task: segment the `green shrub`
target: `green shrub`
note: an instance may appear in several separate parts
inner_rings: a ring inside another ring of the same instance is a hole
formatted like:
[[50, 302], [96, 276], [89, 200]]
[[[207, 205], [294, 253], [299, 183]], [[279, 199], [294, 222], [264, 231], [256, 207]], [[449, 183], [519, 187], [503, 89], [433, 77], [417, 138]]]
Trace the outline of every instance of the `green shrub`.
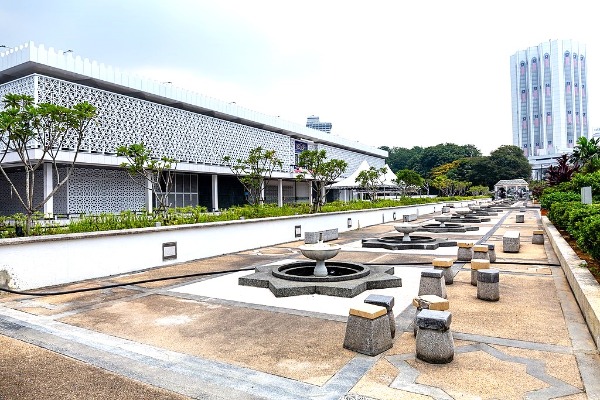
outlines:
[[574, 176], [570, 183], [573, 190], [578, 191], [583, 187], [590, 186], [592, 189], [592, 193], [599, 194], [600, 192], [600, 171], [596, 171], [596, 172], [584, 174], [585, 173], [579, 173]]
[[552, 222], [555, 225], [561, 229], [567, 229], [569, 225], [569, 215], [571, 210], [577, 209], [581, 209], [584, 205], [579, 202], [573, 201], [571, 202], [555, 202], [551, 204], [550, 209], [548, 213], [548, 217]]
[[546, 189], [540, 199], [540, 204], [542, 209], [550, 210], [553, 203], [560, 202], [570, 202], [581, 201], [581, 197], [580, 194], [572, 192], [553, 191], [549, 191]]
[[583, 225], [583, 221], [589, 217], [595, 215], [600, 215], [600, 204], [593, 204], [589, 205], [587, 204], [575, 203], [578, 205], [568, 210], [568, 220], [566, 230], [577, 240], [581, 235], [581, 229]]
[[580, 248], [592, 256], [595, 260], [600, 260], [600, 215], [592, 215], [582, 220], [579, 226], [579, 238], [577, 238], [577, 243]]

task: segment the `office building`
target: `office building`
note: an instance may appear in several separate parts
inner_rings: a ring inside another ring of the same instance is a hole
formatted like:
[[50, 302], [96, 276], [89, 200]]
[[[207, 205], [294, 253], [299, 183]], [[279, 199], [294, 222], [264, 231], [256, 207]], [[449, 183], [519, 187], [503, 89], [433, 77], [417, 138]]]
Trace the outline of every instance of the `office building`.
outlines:
[[585, 44], [570, 40], [551, 40], [517, 52], [510, 57], [513, 144], [521, 148], [532, 165], [533, 178], [540, 179], [546, 167], [555, 162], [555, 158], [563, 154], [571, 152], [579, 137], [589, 137], [588, 92], [587, 82], [588, 72]]

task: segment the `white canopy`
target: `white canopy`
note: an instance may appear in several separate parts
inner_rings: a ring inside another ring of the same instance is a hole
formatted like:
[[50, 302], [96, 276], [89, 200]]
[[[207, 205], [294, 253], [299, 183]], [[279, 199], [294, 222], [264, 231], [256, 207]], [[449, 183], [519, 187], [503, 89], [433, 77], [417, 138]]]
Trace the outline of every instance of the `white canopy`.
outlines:
[[330, 185], [330, 188], [340, 189], [345, 188], [355, 188], [359, 186], [356, 182], [356, 179], [360, 172], [364, 170], [369, 170], [370, 166], [366, 160], [363, 160], [359, 166], [351, 175], [340, 181]]
[[[344, 179], [329, 186], [329, 188], [338, 189], [342, 189], [357, 188], [360, 186], [356, 183], [356, 179], [360, 172], [365, 170], [369, 170], [370, 166], [366, 160], [364, 160], [355, 171], [351, 175]], [[385, 165], [386, 171], [383, 178], [382, 186], [390, 186], [397, 187], [397, 184], [393, 181], [396, 179], [396, 175], [392, 171], [388, 165]]]

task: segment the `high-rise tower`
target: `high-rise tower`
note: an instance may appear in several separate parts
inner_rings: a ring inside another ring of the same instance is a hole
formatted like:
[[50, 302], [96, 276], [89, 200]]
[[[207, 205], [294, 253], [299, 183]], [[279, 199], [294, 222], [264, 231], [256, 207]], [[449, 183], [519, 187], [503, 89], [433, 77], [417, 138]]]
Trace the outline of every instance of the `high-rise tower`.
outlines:
[[584, 44], [569, 40], [552, 40], [518, 52], [511, 56], [512, 125], [513, 133], [513, 144], [521, 148], [532, 165], [534, 177], [541, 178], [544, 165], [548, 166], [561, 154], [571, 152], [580, 136], [589, 137], [586, 48]]

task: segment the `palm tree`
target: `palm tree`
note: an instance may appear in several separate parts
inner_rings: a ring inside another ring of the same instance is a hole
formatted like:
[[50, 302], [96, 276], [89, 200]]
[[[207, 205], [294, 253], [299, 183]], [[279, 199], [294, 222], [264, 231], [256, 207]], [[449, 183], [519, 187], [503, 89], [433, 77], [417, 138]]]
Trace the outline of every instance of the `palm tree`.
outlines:
[[580, 167], [582, 171], [588, 173], [600, 170], [600, 138], [593, 138], [588, 140], [587, 138], [582, 136], [577, 140], [577, 144], [574, 149], [569, 159], [570, 162]]

